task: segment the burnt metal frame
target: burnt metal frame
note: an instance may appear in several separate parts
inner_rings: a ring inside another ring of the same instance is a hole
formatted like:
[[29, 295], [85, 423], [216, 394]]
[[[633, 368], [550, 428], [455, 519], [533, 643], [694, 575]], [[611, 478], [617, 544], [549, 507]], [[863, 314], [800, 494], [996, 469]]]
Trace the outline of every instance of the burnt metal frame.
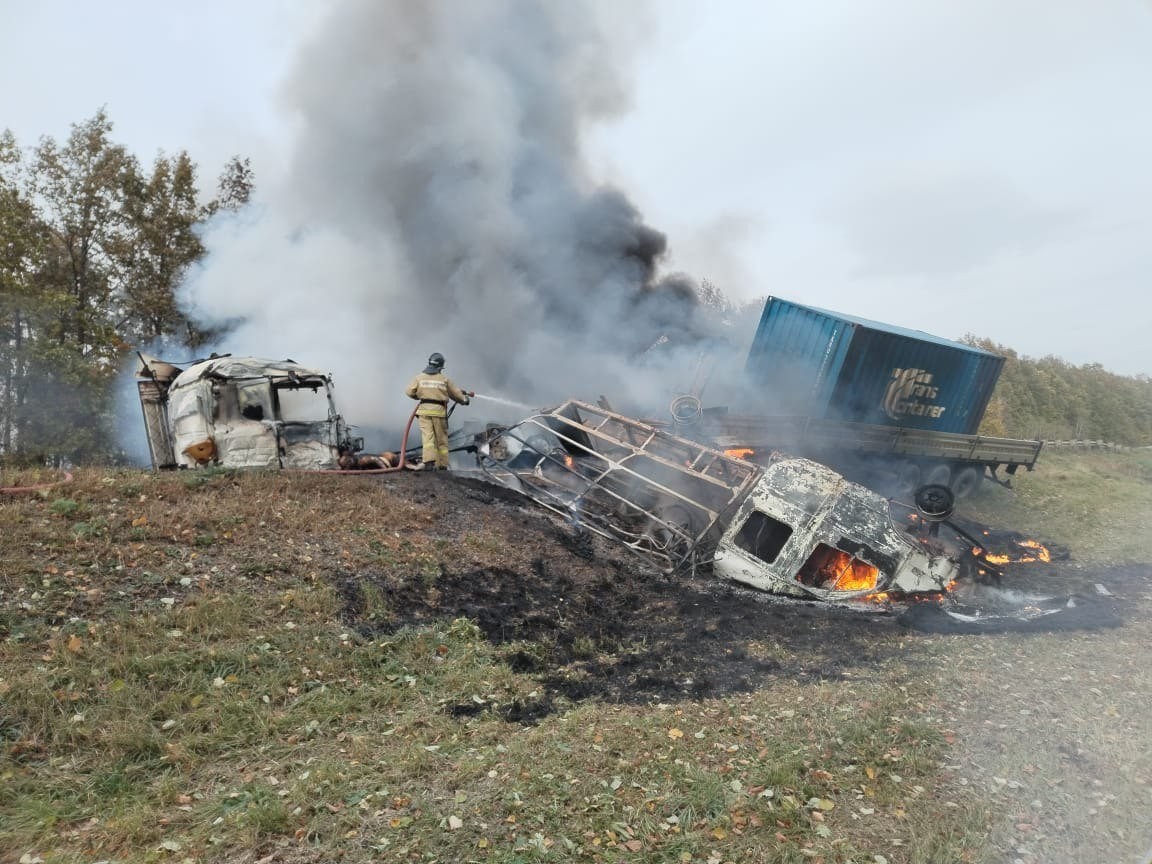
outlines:
[[[701, 558], [711, 552], [706, 541], [718, 539], [720, 519], [743, 499], [762, 474], [761, 468], [692, 441], [674, 436], [652, 426], [589, 403], [571, 400], [553, 409], [539, 411], [500, 435], [510, 437], [541, 457], [530, 471], [518, 471], [490, 457], [480, 459], [481, 468], [495, 479], [516, 478], [518, 489], [542, 506], [562, 516], [577, 526], [621, 543], [636, 552], [662, 561], [668, 571], [694, 568]], [[544, 478], [541, 467], [545, 462], [578, 479], [577, 488], [563, 495], [531, 482], [530, 477]], [[522, 431], [526, 425], [538, 428], [566, 444], [564, 456], [539, 451]], [[638, 532], [621, 523], [640, 516], [645, 528]], [[660, 481], [642, 472], [645, 463], [661, 470]], [[577, 440], [564, 430], [583, 433], [589, 444]], [[693, 489], [710, 490], [712, 495], [693, 494]], [[679, 509], [688, 519], [675, 519], [674, 510]], [[666, 532], [664, 542], [652, 535], [658, 531]], [[592, 471], [587, 464], [589, 459], [600, 460]], [[685, 482], [669, 484], [668, 471], [673, 482], [681, 475]], [[565, 457], [575, 454], [570, 465]]]

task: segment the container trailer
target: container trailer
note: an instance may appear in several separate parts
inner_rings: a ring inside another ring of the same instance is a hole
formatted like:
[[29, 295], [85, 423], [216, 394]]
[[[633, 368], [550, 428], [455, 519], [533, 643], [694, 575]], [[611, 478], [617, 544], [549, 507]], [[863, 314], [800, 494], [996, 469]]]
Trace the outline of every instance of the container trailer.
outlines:
[[695, 425], [697, 434], [723, 448], [746, 450], [749, 456], [781, 450], [816, 459], [847, 474], [896, 489], [912, 490], [925, 483], [949, 486], [958, 498], [973, 493], [984, 477], [1006, 483], [1000, 472], [1012, 475], [1021, 467], [1033, 469], [1043, 442], [982, 436], [978, 431], [1005, 360], [990, 351], [920, 332], [769, 296], [745, 364], [747, 404], [739, 415], [722, 409], [700, 410], [696, 395], [673, 405], [673, 416], [682, 432]]

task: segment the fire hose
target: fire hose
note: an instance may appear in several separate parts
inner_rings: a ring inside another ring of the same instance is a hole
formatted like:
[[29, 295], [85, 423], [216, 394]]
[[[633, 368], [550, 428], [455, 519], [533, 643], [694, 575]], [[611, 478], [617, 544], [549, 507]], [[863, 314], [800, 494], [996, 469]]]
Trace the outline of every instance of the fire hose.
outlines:
[[[366, 475], [395, 473], [408, 468], [407, 457], [409, 452], [417, 452], [418, 448], [408, 448], [407, 444], [413, 422], [417, 416], [418, 404], [410, 413], [403, 432], [398, 453], [398, 461], [396, 465], [387, 467], [364, 469], [353, 468], [347, 469], [341, 468], [324, 470], [320, 473], [343, 474], [355, 474]], [[446, 416], [450, 418], [457, 404], [453, 403], [448, 409]], [[474, 391], [463, 391], [470, 399], [476, 395]]]
[[407, 442], [413, 422], [416, 416], [417, 405], [410, 414], [405, 426], [401, 441], [401, 447], [396, 465], [388, 467], [365, 469], [352, 468], [346, 469], [342, 468], [328, 469], [317, 471], [306, 469], [292, 469], [301, 473], [346, 474], [353, 475], [369, 475], [395, 473], [407, 469], [406, 454]]
[[60, 469], [63, 476], [59, 479], [51, 482], [35, 484], [27, 486], [16, 486], [0, 487], [0, 494], [8, 494], [13, 495], [28, 492], [36, 492], [45, 490], [74, 481], [73, 476], [70, 472]]

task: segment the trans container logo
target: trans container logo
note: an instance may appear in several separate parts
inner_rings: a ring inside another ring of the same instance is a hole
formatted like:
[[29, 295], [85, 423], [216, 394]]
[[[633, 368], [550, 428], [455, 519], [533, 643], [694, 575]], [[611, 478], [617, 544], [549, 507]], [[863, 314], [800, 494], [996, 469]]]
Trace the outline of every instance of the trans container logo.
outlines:
[[946, 410], [946, 406], [935, 403], [939, 394], [939, 388], [933, 385], [933, 374], [926, 370], [914, 368], [895, 368], [885, 393], [883, 404], [883, 408], [888, 417], [898, 420], [908, 417], [940, 418]]

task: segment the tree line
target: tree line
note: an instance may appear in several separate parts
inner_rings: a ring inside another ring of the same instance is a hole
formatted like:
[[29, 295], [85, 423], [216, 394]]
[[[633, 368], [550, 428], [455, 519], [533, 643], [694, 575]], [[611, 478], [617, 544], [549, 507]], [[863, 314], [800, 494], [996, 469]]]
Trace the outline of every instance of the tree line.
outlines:
[[1037, 359], [1018, 355], [1014, 350], [985, 339], [969, 335], [962, 341], [1004, 356], [1005, 364], [980, 430], [982, 434], [1016, 438], [1039, 438], [1047, 440], [1098, 440], [1129, 446], [1152, 446], [1152, 378], [1146, 375], [1123, 376], [1107, 371], [1100, 364], [1073, 365], [1053, 355]]
[[191, 267], [206, 253], [198, 232], [208, 218], [223, 210], [237, 210], [246, 204], [254, 187], [250, 160], [236, 156], [225, 166], [212, 199], [202, 200], [195, 163], [184, 150], [174, 155], [159, 154], [148, 167], [112, 138], [113, 124], [104, 110], [73, 126], [65, 142], [44, 136], [34, 147], [22, 148], [8, 129], [0, 134], [0, 460], [33, 462], [51, 454], [79, 461], [104, 461], [117, 455], [113, 420], [115, 383], [130, 352], [160, 340], [195, 350], [213, 336], [179, 307], [177, 290]]

